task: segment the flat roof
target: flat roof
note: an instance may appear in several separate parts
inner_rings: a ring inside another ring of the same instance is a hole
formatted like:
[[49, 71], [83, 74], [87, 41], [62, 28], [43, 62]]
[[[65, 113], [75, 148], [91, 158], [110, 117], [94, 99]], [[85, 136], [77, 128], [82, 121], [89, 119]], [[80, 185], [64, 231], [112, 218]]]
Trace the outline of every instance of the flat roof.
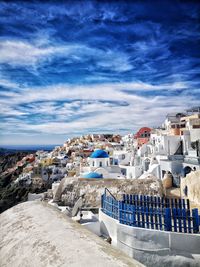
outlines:
[[29, 201], [13, 207], [0, 215], [1, 227], [1, 235], [0, 239], [1, 253], [1, 262], [2, 266], [7, 267], [16, 266], [14, 267], [27, 266], [32, 267], [37, 266], [44, 267], [48, 266], [55, 267], [75, 267], [86, 266], [90, 267], [97, 266], [119, 267], [132, 266], [144, 266], [135, 260], [130, 258], [122, 252], [114, 248], [99, 237], [89, 231], [79, 224], [73, 221], [54, 207], [50, 206], [46, 203], [39, 201]]

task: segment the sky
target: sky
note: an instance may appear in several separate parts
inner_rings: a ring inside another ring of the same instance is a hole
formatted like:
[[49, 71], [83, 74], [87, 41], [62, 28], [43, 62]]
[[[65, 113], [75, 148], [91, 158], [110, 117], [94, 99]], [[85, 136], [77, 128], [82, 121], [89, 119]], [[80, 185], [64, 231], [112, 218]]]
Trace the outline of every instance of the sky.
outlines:
[[0, 2], [0, 145], [25, 144], [61, 144], [70, 137], [91, 133], [117, 133], [122, 134], [133, 133], [143, 126], [155, 127], [160, 125], [169, 112], [180, 112], [186, 109], [200, 104], [200, 59], [200, 26], [199, 22], [200, 6], [197, 1], [70, 1], [18, 1]]

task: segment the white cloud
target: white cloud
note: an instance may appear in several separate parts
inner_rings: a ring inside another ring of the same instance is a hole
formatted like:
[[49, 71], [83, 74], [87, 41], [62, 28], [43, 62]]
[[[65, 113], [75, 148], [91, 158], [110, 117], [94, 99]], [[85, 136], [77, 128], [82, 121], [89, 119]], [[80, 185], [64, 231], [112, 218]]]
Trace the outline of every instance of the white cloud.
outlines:
[[[118, 133], [120, 128], [125, 128], [133, 131], [143, 126], [152, 126], [159, 125], [165, 117], [167, 113], [177, 111], [182, 111], [192, 105], [198, 105], [198, 100], [192, 95], [188, 96], [160, 96], [142, 97], [134, 94], [135, 89], [140, 91], [157, 90], [175, 90], [178, 88], [186, 88], [186, 84], [178, 83], [155, 86], [147, 83], [136, 82], [134, 83], [124, 83], [112, 84], [112, 83], [97, 85], [74, 86], [65, 84], [44, 87], [24, 88], [17, 92], [2, 92], [5, 97], [0, 100], [1, 107], [4, 114], [16, 116], [16, 120], [7, 120], [2, 125], [2, 132], [38, 132], [42, 134], [62, 134], [66, 136], [91, 131], [106, 132], [111, 130]], [[30, 119], [26, 119], [26, 115], [32, 117], [36, 116], [35, 121], [31, 123]], [[126, 93], [124, 89], [132, 91], [131, 95]], [[121, 105], [122, 102], [128, 105]]]
[[35, 40], [35, 45], [27, 42], [11, 40], [0, 40], [0, 63], [6, 63], [11, 65], [22, 66], [32, 66], [37, 68], [37, 65], [43, 60], [48, 60], [54, 57], [63, 56], [61, 57], [66, 58], [68, 63], [77, 62], [84, 62], [88, 60], [93, 59], [95, 64], [99, 67], [110, 70], [118, 72], [122, 72], [127, 71], [132, 69], [132, 66], [129, 62], [129, 57], [124, 53], [117, 51], [106, 50], [106, 51], [96, 48], [80, 44], [74, 44], [70, 43], [66, 44], [57, 44], [51, 45], [48, 39], [43, 41], [39, 40]]
[[31, 65], [35, 64], [41, 59], [53, 54], [63, 52], [63, 48], [61, 47], [55, 47], [51, 46], [45, 47], [37, 47], [27, 42], [17, 41], [11, 41], [7, 40], [5, 41], [0, 41], [0, 63], [6, 63], [16, 65]]
[[0, 79], [0, 86], [10, 88], [17, 88], [20, 86], [18, 84], [8, 80], [4, 79]]
[[[13, 98], [11, 102], [10, 99], [2, 99], [1, 101], [5, 103], [12, 103], [16, 105], [23, 103], [30, 103], [40, 101], [56, 101], [83, 100], [89, 100], [96, 101], [100, 100], [127, 101], [141, 101], [150, 102], [154, 101], [154, 97], [149, 99], [145, 97], [137, 96], [139, 95], [134, 94], [134, 91], [152, 91], [167, 90], [171, 91], [179, 89], [187, 89], [189, 84], [180, 82], [169, 84], [151, 85], [151, 84], [139, 82], [133, 82], [131, 83], [113, 83], [90, 85], [86, 85], [78, 86], [66, 84], [61, 84], [42, 87], [21, 88], [18, 92], [7, 91], [1, 92], [2, 96]], [[130, 91], [132, 93], [127, 95], [126, 91]], [[50, 103], [46, 104], [50, 106]], [[67, 105], [72, 105], [68, 103]]]

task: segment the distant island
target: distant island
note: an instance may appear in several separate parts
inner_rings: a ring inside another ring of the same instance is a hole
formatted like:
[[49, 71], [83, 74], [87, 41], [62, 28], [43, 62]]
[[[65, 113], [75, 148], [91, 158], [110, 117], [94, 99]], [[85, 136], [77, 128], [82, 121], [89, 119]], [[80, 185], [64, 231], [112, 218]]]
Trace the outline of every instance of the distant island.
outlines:
[[0, 155], [6, 155], [18, 152], [18, 151], [23, 152], [34, 152], [40, 150], [49, 151], [53, 150], [56, 146], [60, 146], [58, 145], [4, 145], [0, 146]]

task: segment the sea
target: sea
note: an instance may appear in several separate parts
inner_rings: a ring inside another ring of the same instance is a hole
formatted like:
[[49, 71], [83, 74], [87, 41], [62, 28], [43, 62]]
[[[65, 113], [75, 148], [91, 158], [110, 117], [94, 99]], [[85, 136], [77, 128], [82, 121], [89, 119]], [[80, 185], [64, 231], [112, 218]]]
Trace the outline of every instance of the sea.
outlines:
[[53, 150], [56, 146], [61, 146], [58, 144], [54, 144], [50, 145], [0, 145], [0, 148], [11, 150], [22, 151], [36, 151], [40, 150], [49, 151]]

